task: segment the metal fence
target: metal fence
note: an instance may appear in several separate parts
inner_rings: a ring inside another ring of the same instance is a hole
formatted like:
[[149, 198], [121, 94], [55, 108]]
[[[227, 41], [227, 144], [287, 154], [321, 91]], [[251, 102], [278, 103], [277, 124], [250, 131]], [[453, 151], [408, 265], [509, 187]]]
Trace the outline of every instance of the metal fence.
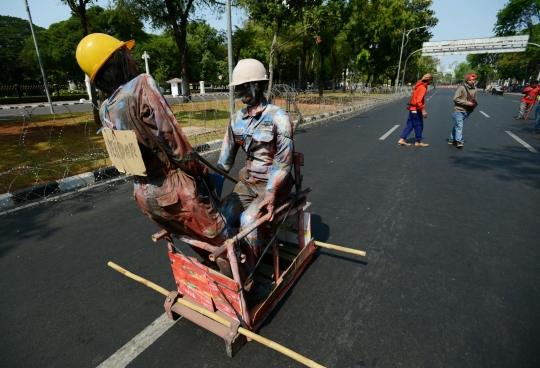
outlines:
[[[0, 114], [0, 143], [2, 150], [0, 164], [0, 211], [38, 199], [44, 199], [62, 193], [75, 193], [99, 181], [119, 175], [111, 164], [101, 135], [95, 134], [100, 127], [95, 123], [90, 108], [90, 103], [86, 103], [88, 112], [76, 112], [75, 104], [55, 105], [55, 114], [38, 114], [39, 106], [10, 108], [12, 116], [5, 118]], [[353, 93], [326, 93], [321, 97], [316, 94], [299, 91], [285, 85], [275, 85], [269, 100], [289, 112], [294, 122], [294, 128], [332, 120], [342, 120], [381, 103], [410, 95], [410, 88], [359, 88]], [[200, 152], [218, 149], [229, 120], [229, 93], [213, 93], [209, 94], [193, 94], [188, 98], [167, 96], [168, 101], [179, 124], [192, 145]], [[236, 110], [244, 107], [237, 101]], [[0, 105], [0, 113], [6, 109]], [[108, 190], [106, 185], [103, 190]]]

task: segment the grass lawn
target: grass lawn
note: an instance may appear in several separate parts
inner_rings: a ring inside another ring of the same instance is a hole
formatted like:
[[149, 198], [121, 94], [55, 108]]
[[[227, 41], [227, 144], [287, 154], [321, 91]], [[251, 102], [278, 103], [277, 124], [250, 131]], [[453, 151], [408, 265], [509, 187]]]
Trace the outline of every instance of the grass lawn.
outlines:
[[[0, 194], [91, 171], [111, 166], [102, 136], [96, 133], [101, 126], [94, 123], [92, 112], [85, 113], [67, 113], [63, 114], [27, 116], [12, 120], [0, 121], [0, 144], [3, 149], [0, 152]], [[217, 100], [210, 96], [206, 101], [171, 104], [171, 108], [180, 126], [193, 146], [217, 139], [222, 139], [229, 120], [229, 100]], [[327, 94], [322, 99], [316, 94], [301, 94], [296, 99], [296, 109], [293, 105], [289, 106], [293, 120], [298, 119], [297, 107], [304, 117], [337, 110], [350, 106], [359, 104], [363, 101], [379, 97], [379, 95], [361, 96], [338, 92]], [[285, 98], [277, 98], [273, 103], [286, 109], [287, 105]], [[244, 106], [238, 101], [235, 106], [237, 110]]]

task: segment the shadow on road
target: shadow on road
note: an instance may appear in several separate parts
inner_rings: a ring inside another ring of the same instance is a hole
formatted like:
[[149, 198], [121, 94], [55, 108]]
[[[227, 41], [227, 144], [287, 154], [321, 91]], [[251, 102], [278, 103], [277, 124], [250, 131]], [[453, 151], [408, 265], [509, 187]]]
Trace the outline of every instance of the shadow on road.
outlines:
[[537, 165], [532, 165], [539, 162], [531, 160], [531, 153], [522, 147], [505, 146], [491, 149], [481, 148], [470, 152], [473, 154], [465, 157], [456, 156], [451, 158], [455, 164], [469, 170], [479, 170], [488, 171], [492, 170], [495, 172], [494, 177], [502, 181], [519, 181], [528, 186], [535, 188], [540, 188], [540, 171]]

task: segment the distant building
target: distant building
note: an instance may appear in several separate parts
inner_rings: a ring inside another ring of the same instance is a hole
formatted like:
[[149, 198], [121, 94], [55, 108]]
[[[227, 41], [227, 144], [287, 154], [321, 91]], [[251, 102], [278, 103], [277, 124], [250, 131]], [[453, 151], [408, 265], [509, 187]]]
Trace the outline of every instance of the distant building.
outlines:
[[433, 58], [433, 59], [435, 63], [435, 67], [437, 72], [440, 72], [441, 71], [440, 66], [441, 68], [441, 60], [442, 59], [434, 57], [436, 58]]

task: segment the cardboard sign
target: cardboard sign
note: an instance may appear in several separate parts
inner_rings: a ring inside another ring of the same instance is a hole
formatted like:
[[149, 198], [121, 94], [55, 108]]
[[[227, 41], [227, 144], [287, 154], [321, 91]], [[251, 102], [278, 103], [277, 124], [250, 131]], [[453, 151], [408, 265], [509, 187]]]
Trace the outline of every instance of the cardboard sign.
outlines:
[[112, 130], [108, 128], [103, 128], [102, 131], [109, 157], [112, 163], [120, 172], [133, 175], [146, 176], [146, 170], [138, 144], [134, 130]]

